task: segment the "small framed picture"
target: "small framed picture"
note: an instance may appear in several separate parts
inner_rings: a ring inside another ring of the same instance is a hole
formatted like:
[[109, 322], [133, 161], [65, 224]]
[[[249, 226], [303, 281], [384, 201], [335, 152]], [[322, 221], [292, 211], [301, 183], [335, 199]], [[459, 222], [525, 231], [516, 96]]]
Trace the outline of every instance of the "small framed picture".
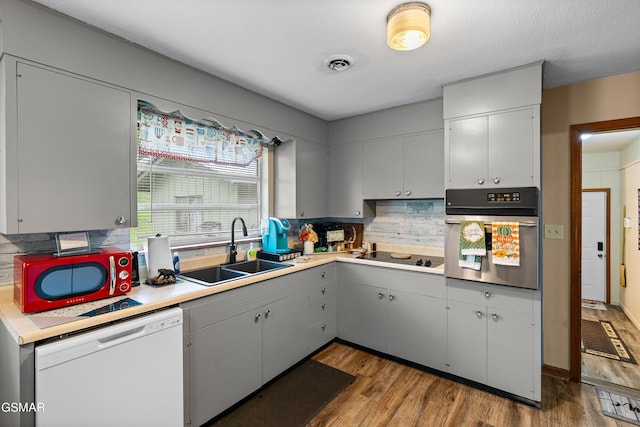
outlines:
[[56, 234], [56, 239], [57, 251], [56, 256], [60, 257], [62, 256], [80, 254], [91, 253], [91, 247], [88, 232], [76, 232], [78, 233]]

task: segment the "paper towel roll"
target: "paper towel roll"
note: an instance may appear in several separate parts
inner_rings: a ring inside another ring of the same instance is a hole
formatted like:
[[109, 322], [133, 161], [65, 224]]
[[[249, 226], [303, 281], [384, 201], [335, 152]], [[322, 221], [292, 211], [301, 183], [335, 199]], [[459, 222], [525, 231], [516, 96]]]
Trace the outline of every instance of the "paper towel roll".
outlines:
[[158, 236], [148, 238], [148, 252], [147, 257], [148, 277], [156, 277], [158, 273], [158, 269], [169, 269], [173, 270], [173, 265], [170, 247], [168, 237], [164, 237], [157, 235]]

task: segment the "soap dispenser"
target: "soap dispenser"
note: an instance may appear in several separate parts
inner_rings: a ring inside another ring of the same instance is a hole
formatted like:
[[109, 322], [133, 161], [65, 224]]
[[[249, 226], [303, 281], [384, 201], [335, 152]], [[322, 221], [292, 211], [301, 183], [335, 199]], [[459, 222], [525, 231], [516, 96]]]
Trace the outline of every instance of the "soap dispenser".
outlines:
[[255, 260], [257, 256], [257, 253], [254, 247], [253, 241], [252, 243], [251, 241], [249, 248], [248, 248], [246, 257], [247, 261]]

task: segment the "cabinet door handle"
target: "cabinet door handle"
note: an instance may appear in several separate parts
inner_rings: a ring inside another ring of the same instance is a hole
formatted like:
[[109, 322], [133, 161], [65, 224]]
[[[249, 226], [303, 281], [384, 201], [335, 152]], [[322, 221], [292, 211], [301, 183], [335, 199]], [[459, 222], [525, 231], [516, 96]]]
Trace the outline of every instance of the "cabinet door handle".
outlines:
[[485, 183], [485, 179], [483, 178], [479, 178], [478, 177], [477, 182], [479, 185], [483, 185]]
[[114, 223], [117, 225], [122, 225], [126, 223], [126, 218], [123, 216], [118, 216], [117, 218], [116, 216]]
[[383, 299], [384, 298], [384, 294], [380, 292], [379, 294], [378, 292], [378, 297], [379, 299]]
[[322, 331], [325, 331], [326, 327], [326, 324], [322, 324], [321, 327]]
[[395, 296], [390, 294], [389, 297], [389, 301], [393, 301], [395, 298]]
[[396, 197], [400, 196], [402, 193], [399, 191], [397, 191], [394, 193]]
[[499, 320], [500, 316], [496, 313], [492, 313], [491, 315], [494, 321], [495, 319], [496, 321]]
[[405, 196], [409, 196], [413, 193], [409, 190], [408, 190], [405, 192]]
[[495, 184], [499, 184], [500, 182], [500, 177], [493, 177], [493, 183]]
[[265, 318], [268, 318], [270, 314], [270, 310], [267, 310], [265, 313]]
[[326, 293], [326, 288], [323, 287], [321, 291], [322, 295], [325, 295]]
[[327, 272], [322, 272], [321, 274], [321, 278], [323, 278], [324, 280], [326, 273]]
[[360, 210], [356, 210], [355, 212], [355, 216], [359, 216], [361, 215], [361, 211]]
[[324, 302], [321, 306], [322, 311], [325, 311], [326, 307], [326, 305]]
[[259, 313], [255, 315], [254, 322], [257, 323], [258, 323], [261, 317], [261, 313], [260, 315]]
[[304, 211], [301, 211], [300, 214], [301, 217], [304, 217], [305, 213]]
[[478, 310], [475, 312], [476, 316], [480, 319], [483, 318], [484, 314], [482, 311]]
[[484, 293], [485, 298], [490, 298], [492, 294], [491, 293], [490, 291], [485, 290]]

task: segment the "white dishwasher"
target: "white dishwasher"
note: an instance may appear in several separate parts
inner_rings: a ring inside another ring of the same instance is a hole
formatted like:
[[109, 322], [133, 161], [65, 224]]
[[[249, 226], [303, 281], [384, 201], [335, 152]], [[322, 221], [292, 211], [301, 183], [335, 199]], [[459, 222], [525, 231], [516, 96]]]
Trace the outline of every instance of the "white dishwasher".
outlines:
[[110, 426], [183, 426], [183, 347], [182, 308], [173, 308], [35, 347], [35, 399], [45, 409], [36, 413], [36, 426]]

